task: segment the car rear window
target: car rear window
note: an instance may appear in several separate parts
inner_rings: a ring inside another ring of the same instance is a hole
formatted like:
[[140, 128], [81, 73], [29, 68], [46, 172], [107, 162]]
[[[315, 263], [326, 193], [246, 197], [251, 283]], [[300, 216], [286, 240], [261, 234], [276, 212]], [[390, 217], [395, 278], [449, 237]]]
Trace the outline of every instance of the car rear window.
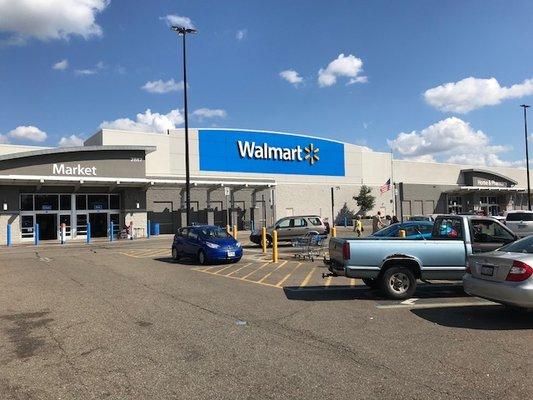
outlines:
[[518, 212], [516, 213], [509, 213], [506, 218], [506, 221], [533, 221], [533, 213], [524, 213]]

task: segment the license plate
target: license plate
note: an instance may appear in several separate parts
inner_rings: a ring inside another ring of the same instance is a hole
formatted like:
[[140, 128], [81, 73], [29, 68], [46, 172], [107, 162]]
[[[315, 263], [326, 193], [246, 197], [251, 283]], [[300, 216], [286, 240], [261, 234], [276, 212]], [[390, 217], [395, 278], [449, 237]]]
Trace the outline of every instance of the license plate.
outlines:
[[227, 257], [234, 257], [235, 255], [235, 251], [228, 251], [227, 255], [229, 256]]
[[493, 276], [494, 271], [494, 267], [490, 266], [482, 266], [481, 269], [481, 275], [488, 276]]

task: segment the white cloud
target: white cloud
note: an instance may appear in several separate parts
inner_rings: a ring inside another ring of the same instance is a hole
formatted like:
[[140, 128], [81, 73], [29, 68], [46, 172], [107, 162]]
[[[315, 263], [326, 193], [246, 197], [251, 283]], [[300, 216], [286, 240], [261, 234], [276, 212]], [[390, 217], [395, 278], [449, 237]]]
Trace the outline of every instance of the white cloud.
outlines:
[[168, 26], [178, 26], [186, 28], [195, 29], [195, 27], [190, 18], [188, 17], [170, 14], [165, 16], [158, 19], [163, 20], [164, 20]]
[[16, 139], [23, 140], [27, 140], [37, 142], [42, 142], [47, 138], [47, 134], [38, 128], [34, 126], [20, 126], [8, 132], [7, 136]]
[[6, 31], [12, 34], [4, 43], [18, 45], [23, 44], [32, 37], [45, 41], [56, 39], [68, 40], [72, 36], [80, 36], [85, 39], [102, 36], [102, 29], [96, 22], [96, 15], [102, 12], [109, 4], [110, 0], [17, 0], [13, 1], [5, 0], [0, 0], [0, 31]]
[[303, 82], [303, 78], [301, 77], [297, 71], [290, 69], [289, 70], [285, 70], [280, 72], [279, 75], [281, 78], [294, 85], [295, 86]]
[[247, 35], [247, 29], [241, 29], [236, 32], [236, 39], [239, 41], [241, 41], [245, 39]]
[[350, 78], [347, 84], [360, 83], [366, 83], [368, 80], [366, 76], [359, 75], [363, 70], [363, 61], [351, 54], [347, 56], [341, 53], [335, 60], [331, 61], [325, 69], [320, 69], [318, 73], [318, 82], [320, 87], [325, 87], [334, 85], [339, 77], [346, 77]]
[[128, 118], [122, 118], [111, 121], [105, 121], [100, 124], [100, 128], [123, 130], [129, 130], [145, 132], [156, 132], [160, 133], [164, 132], [168, 129], [175, 129], [177, 126], [182, 124], [184, 120], [180, 110], [175, 109], [166, 114], [152, 113], [150, 109], [148, 109], [143, 113], [137, 113], [135, 121]]
[[51, 67], [55, 70], [64, 70], [68, 68], [69, 64], [67, 59], [63, 59], [63, 60], [57, 62]]
[[106, 68], [105, 62], [101, 61], [96, 64], [94, 68], [82, 69], [76, 69], [74, 72], [75, 75], [81, 76], [85, 76], [94, 75], [98, 73], [102, 70]]
[[387, 140], [390, 147], [406, 159], [417, 161], [443, 161], [454, 163], [475, 165], [506, 166], [520, 165], [521, 161], [506, 161], [499, 158], [500, 153], [510, 151], [511, 147], [505, 146], [491, 145], [489, 137], [483, 131], [472, 129], [469, 123], [455, 117], [450, 117], [427, 127], [420, 131], [413, 131], [409, 133], [402, 132], [393, 140]]
[[506, 99], [519, 98], [533, 94], [533, 79], [526, 79], [522, 83], [513, 85], [509, 87], [502, 87], [495, 78], [484, 79], [469, 77], [457, 82], [451, 82], [426, 90], [424, 96], [426, 102], [437, 109], [444, 112], [454, 112], [464, 114], [476, 109], [497, 104]]
[[140, 88], [148, 92], [153, 93], [161, 94], [175, 91], [182, 90], [184, 86], [182, 81], [178, 83], [173, 79], [166, 81], [160, 79], [156, 81], [148, 81]]
[[217, 109], [201, 108], [196, 110], [191, 114], [195, 117], [200, 121], [210, 118], [225, 118], [227, 115], [226, 111], [222, 109]]
[[83, 146], [84, 139], [73, 134], [74, 135], [72, 135], [68, 137], [61, 137], [59, 144], [60, 147], [74, 147]]

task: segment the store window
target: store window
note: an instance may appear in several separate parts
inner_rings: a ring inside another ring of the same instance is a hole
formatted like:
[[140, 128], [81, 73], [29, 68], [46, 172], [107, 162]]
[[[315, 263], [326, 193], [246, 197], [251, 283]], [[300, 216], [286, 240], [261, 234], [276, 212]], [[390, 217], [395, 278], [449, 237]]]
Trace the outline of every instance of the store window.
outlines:
[[67, 195], [60, 195], [60, 210], [71, 210], [71, 195], [69, 194]]
[[120, 209], [120, 199], [119, 195], [110, 195], [110, 209], [114, 209], [116, 210]]
[[20, 195], [20, 203], [21, 211], [32, 211], [34, 210], [33, 199], [33, 195], [31, 194], [22, 194], [24, 195]]
[[76, 210], [86, 210], [87, 208], [87, 196], [85, 195], [76, 195]]
[[105, 195], [88, 195], [88, 209], [91, 210], [102, 210], [109, 209], [109, 199], [107, 194], [103, 194]]
[[38, 211], [43, 210], [47, 211], [52, 210], [58, 210], [59, 206], [58, 195], [44, 194], [35, 194], [35, 210]]
[[448, 199], [448, 213], [453, 214], [458, 214], [462, 212], [462, 197], [460, 196], [449, 196]]

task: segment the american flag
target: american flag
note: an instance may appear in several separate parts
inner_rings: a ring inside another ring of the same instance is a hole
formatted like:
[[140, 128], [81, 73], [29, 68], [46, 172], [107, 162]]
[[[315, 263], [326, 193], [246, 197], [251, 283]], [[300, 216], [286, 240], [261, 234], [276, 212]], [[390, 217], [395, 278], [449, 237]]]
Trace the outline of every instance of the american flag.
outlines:
[[380, 193], [382, 194], [386, 192], [391, 189], [391, 179], [388, 179], [385, 183], [385, 184], [380, 187]]

